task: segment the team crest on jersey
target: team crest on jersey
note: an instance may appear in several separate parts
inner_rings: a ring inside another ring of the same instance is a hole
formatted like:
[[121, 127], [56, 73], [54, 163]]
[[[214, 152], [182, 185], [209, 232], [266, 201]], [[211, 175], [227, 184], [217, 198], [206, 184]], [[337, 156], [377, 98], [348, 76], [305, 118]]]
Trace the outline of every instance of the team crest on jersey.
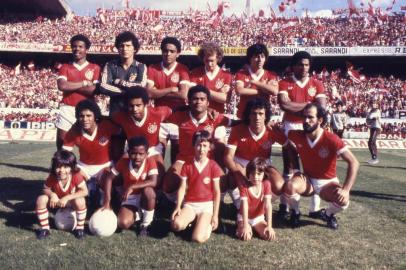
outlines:
[[102, 147], [103, 146], [107, 145], [109, 141], [107, 137], [103, 136], [99, 139], [99, 143]]
[[179, 73], [178, 72], [174, 72], [173, 75], [172, 74], [170, 81], [171, 79], [171, 82], [175, 83], [179, 83], [179, 79], [180, 79], [179, 77]]
[[213, 126], [212, 125], [208, 125], [204, 127], [204, 130], [208, 131], [210, 133], [214, 132], [213, 131]]
[[240, 139], [242, 143], [243, 142], [244, 142], [248, 139], [246, 138], [242, 138]]
[[220, 80], [217, 80], [215, 85], [216, 89], [221, 89], [224, 85], [224, 81], [222, 79], [218, 79]]
[[318, 153], [321, 158], [326, 158], [329, 154], [329, 150], [326, 148], [322, 147], [319, 151]]
[[132, 82], [134, 82], [137, 78], [137, 73], [131, 73], [129, 77], [129, 81]]
[[261, 148], [267, 150], [271, 148], [272, 144], [270, 141], [268, 141], [266, 142], [261, 145]]
[[293, 88], [293, 86], [288, 86], [287, 90], [292, 90]]
[[149, 124], [147, 129], [148, 133], [153, 134], [157, 131], [157, 125], [154, 121], [154, 123], [151, 123]]
[[209, 177], [205, 177], [203, 180], [203, 183], [207, 185], [208, 184], [210, 183], [210, 178]]
[[93, 80], [94, 72], [93, 70], [87, 70], [85, 74], [85, 76], [86, 80], [91, 81]]
[[250, 80], [249, 78], [246, 78], [245, 81], [246, 82], [248, 83]]
[[308, 90], [308, 95], [312, 97], [314, 97], [316, 94], [316, 88], [312, 87], [311, 86]]

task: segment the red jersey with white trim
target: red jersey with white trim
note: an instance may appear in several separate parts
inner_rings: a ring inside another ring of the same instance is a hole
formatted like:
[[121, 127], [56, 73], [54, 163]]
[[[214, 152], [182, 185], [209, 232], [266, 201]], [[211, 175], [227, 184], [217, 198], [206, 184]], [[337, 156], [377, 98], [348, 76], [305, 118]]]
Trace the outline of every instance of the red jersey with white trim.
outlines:
[[[134, 168], [130, 159], [128, 158], [121, 158], [115, 165], [112, 169], [112, 173], [117, 176], [117, 175], [121, 175], [123, 178], [123, 185], [124, 189], [126, 189], [133, 184], [146, 180], [150, 176], [154, 175], [158, 175], [158, 171], [156, 163], [154, 159], [155, 158], [147, 157], [137, 171]], [[130, 194], [139, 194], [141, 191], [141, 189], [136, 189]]]
[[[287, 94], [289, 98], [292, 102], [305, 103], [314, 102], [317, 98], [321, 97], [325, 97], [325, 89], [322, 83], [316, 79], [312, 77], [310, 77], [305, 81], [303, 83], [299, 81], [293, 76], [282, 80], [279, 83], [279, 94]], [[295, 123], [299, 123], [303, 122], [303, 118], [299, 116], [293, 114], [286, 110], [284, 114], [283, 120]]]
[[126, 135], [127, 139], [129, 139], [135, 136], [144, 136], [147, 140], [150, 146], [154, 146], [158, 145], [159, 141], [159, 132], [161, 123], [165, 120], [171, 115], [172, 111], [169, 107], [163, 106], [154, 108], [147, 106], [144, 113], [144, 118], [140, 121], [135, 120], [130, 114], [129, 112], [118, 112], [113, 115], [113, 121], [122, 127]]
[[[248, 185], [243, 185], [239, 186], [240, 196], [240, 200], [247, 200], [248, 204], [248, 218], [251, 219], [261, 216], [265, 214], [265, 198], [271, 199], [272, 194], [271, 189], [271, 185], [269, 180], [263, 180], [261, 184], [261, 188], [259, 193], [255, 195]], [[242, 208], [241, 206], [239, 210], [240, 215], [243, 215]]]
[[[227, 90], [225, 93], [229, 91], [232, 79], [232, 74], [220, 68], [218, 69], [217, 73], [214, 73], [212, 78], [210, 74], [206, 72], [205, 67], [199, 67], [191, 71], [190, 77], [190, 81], [193, 83], [205, 86], [207, 89], [217, 92], [221, 92]], [[220, 103], [215, 101], [211, 99], [209, 107], [214, 109], [221, 113], [224, 113], [224, 103]]]
[[[157, 89], [163, 89], [171, 87], [180, 87], [181, 84], [189, 84], [189, 73], [188, 68], [184, 65], [178, 62], [169, 70], [163, 67], [162, 63], [158, 64], [154, 64], [148, 67], [147, 76], [147, 82]], [[185, 105], [185, 101], [174, 97], [164, 96], [155, 100], [155, 106], [167, 106], [171, 108], [174, 108]]]
[[[69, 64], [63, 64], [59, 71], [58, 79], [63, 79], [69, 82], [81, 82], [85, 80], [93, 82], [98, 81], [100, 77], [100, 67], [94, 63], [85, 62], [82, 66], [75, 63]], [[87, 96], [79, 93], [75, 91], [71, 92], [67, 92], [63, 91], [63, 97], [61, 102], [67, 105], [75, 106], [81, 101], [85, 99], [92, 98], [92, 96]]]
[[220, 181], [220, 178], [223, 174], [222, 170], [216, 162], [208, 158], [206, 165], [205, 163], [201, 168], [198, 163], [194, 159], [192, 162], [188, 162], [183, 165], [180, 176], [187, 181], [187, 189], [184, 201], [187, 202], [204, 202], [213, 201], [214, 197], [214, 190], [213, 181]]
[[120, 128], [111, 122], [107, 120], [102, 120], [97, 126], [92, 135], [85, 133], [80, 129], [74, 126], [69, 130], [64, 140], [63, 148], [69, 151], [72, 151], [74, 146], [78, 146], [79, 150], [80, 161], [87, 165], [101, 165], [111, 161], [110, 152], [111, 137], [119, 132]]
[[228, 141], [227, 147], [234, 149], [236, 149], [235, 156], [250, 161], [257, 157], [265, 158], [266, 159], [270, 158], [272, 150], [272, 145], [276, 142], [282, 145], [286, 142], [287, 139], [282, 132], [277, 129], [273, 130], [266, 128], [260, 134], [256, 135], [250, 130], [248, 126], [244, 124], [240, 124], [240, 125], [233, 127]]
[[194, 133], [201, 130], [205, 130], [211, 133], [213, 137], [215, 129], [219, 126], [225, 126], [229, 125], [230, 120], [220, 113], [215, 119], [211, 119], [207, 114], [199, 121], [194, 118], [189, 111], [178, 111], [170, 116], [167, 120], [167, 122], [172, 123], [178, 126], [179, 134], [179, 152], [176, 158], [178, 160], [188, 161], [192, 161], [194, 157], [194, 148], [192, 142], [192, 138]]
[[[257, 75], [251, 72], [248, 66], [247, 66], [238, 71], [235, 76], [235, 82], [242, 82], [244, 88], [248, 88], [257, 89], [257, 87], [249, 82], [252, 80], [261, 82], [266, 83], [272, 80], [278, 80], [278, 77], [276, 73], [267, 70], [263, 70], [260, 74]], [[237, 115], [240, 119], [242, 116], [245, 108], [248, 101], [258, 95], [242, 95], [238, 104], [237, 109], [238, 107]], [[270, 96], [259, 91], [259, 96], [261, 96], [268, 100], [269, 100]]]
[[72, 177], [71, 178], [65, 186], [65, 187], [62, 186], [62, 182], [58, 180], [57, 179], [54, 175], [50, 174], [46, 180], [45, 185], [45, 187], [50, 188], [53, 192], [57, 194], [58, 198], [62, 198], [67, 195], [72, 194], [74, 194], [79, 187], [85, 184], [85, 180], [83, 175], [79, 172], [75, 172], [77, 173], [72, 173]]
[[309, 140], [304, 131], [298, 130], [291, 130], [288, 135], [288, 139], [294, 143], [295, 145], [303, 165], [303, 169], [305, 174], [312, 178], [319, 179], [331, 179], [336, 177], [336, 164], [337, 156], [347, 150], [347, 148], [339, 137], [333, 133], [324, 130], [320, 137], [313, 142]]

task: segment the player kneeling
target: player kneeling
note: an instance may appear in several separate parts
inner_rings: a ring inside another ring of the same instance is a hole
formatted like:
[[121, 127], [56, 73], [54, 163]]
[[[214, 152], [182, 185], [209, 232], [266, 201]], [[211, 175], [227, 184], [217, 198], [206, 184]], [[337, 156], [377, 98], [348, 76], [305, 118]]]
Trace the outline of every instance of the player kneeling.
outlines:
[[246, 168], [246, 173], [248, 177], [248, 181], [239, 187], [241, 204], [240, 205], [239, 213], [237, 217], [237, 230], [236, 234], [238, 238], [245, 241], [250, 240], [253, 234], [252, 229], [258, 234], [260, 238], [268, 241], [275, 240], [275, 232], [272, 226], [272, 207], [271, 198], [272, 194], [270, 181], [264, 179], [267, 165], [265, 160], [261, 158], [256, 158], [249, 162]]
[[[70, 229], [74, 229], [74, 236], [79, 239], [84, 239], [84, 225], [87, 211], [85, 199], [88, 193], [87, 187], [84, 178], [80, 173], [76, 166], [77, 164], [75, 154], [65, 150], [60, 150], [55, 153], [52, 160], [50, 173], [44, 185], [43, 194], [38, 197], [36, 203], [36, 213], [38, 217], [41, 228], [38, 232], [37, 237], [40, 240], [45, 239], [49, 234], [50, 227], [49, 224], [49, 217], [48, 206], [51, 208], [63, 208], [72, 207], [76, 212], [76, 226], [72, 225]], [[62, 224], [58, 227], [64, 228], [65, 226], [63, 218], [56, 224]], [[63, 211], [69, 214], [71, 211]], [[67, 221], [72, 222], [71, 219]]]
[[202, 243], [208, 240], [212, 231], [216, 229], [218, 225], [218, 219], [220, 199], [220, 178], [223, 174], [222, 170], [215, 161], [209, 159], [208, 155], [211, 148], [211, 136], [209, 132], [205, 130], [195, 132], [192, 139], [195, 155], [194, 160], [183, 165], [181, 172], [181, 184], [177, 196], [177, 203], [176, 208], [172, 215], [172, 229], [175, 231], [182, 231], [192, 222], [196, 219], [195, 226], [192, 235], [192, 240], [199, 243]]
[[[120, 174], [123, 179], [123, 186], [124, 190], [122, 196], [122, 201], [118, 216], [118, 226], [122, 229], [128, 229], [136, 222], [137, 212], [142, 212], [142, 220], [141, 227], [139, 232], [140, 236], [144, 236], [148, 235], [148, 229], [153, 220], [155, 207], [156, 195], [154, 189], [157, 183], [158, 172], [157, 165], [153, 157], [147, 157], [149, 145], [145, 137], [137, 136], [128, 140], [128, 157], [121, 158], [112, 169], [110, 173], [106, 176], [104, 185], [105, 189], [105, 197], [103, 205], [103, 209], [111, 209], [110, 203], [111, 199], [112, 181]], [[144, 201], [141, 202], [141, 192], [146, 199], [143, 206]]]

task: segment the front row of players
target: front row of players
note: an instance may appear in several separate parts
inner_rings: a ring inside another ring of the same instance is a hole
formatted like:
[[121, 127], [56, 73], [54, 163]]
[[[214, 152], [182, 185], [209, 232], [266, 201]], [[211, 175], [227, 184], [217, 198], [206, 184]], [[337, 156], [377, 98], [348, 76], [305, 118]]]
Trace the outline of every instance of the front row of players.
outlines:
[[[225, 156], [225, 163], [229, 173], [223, 177], [223, 171], [215, 161], [211, 159], [212, 135], [217, 126], [227, 124], [223, 116], [208, 116], [207, 107], [211, 94], [199, 85], [190, 89], [188, 97], [190, 108], [168, 115], [166, 121], [179, 122], [179, 137], [190, 146], [182, 145], [177, 162], [181, 164], [169, 172], [169, 177], [164, 177], [164, 184], [161, 183], [160, 166], [161, 158], [156, 159], [156, 144], [151, 148], [149, 143], [152, 139], [145, 136], [133, 136], [128, 125], [124, 128], [128, 139], [128, 152], [110, 168], [111, 163], [108, 152], [111, 136], [119, 132], [110, 122], [101, 119], [99, 109], [88, 101], [80, 102], [76, 108], [77, 123], [67, 135], [64, 145], [64, 150], [58, 151], [53, 158], [51, 171], [44, 188], [43, 194], [38, 199], [36, 208], [41, 227], [38, 238], [43, 239], [49, 234], [48, 213], [47, 207], [56, 208], [70, 206], [76, 211], [76, 224], [74, 232], [77, 238], [84, 238], [83, 227], [86, 214], [85, 197], [89, 194], [85, 182], [86, 179], [91, 192], [94, 187], [94, 178], [98, 179], [98, 185], [104, 189], [103, 212], [111, 209], [110, 203], [112, 191], [117, 190], [121, 195], [121, 204], [118, 216], [118, 226], [123, 229], [129, 229], [141, 214], [142, 218], [140, 234], [148, 234], [148, 227], [153, 220], [156, 198], [156, 191], [162, 188], [166, 195], [171, 195], [165, 187], [168, 180], [171, 187], [175, 186], [176, 206], [172, 216], [172, 229], [176, 231], [183, 230], [196, 219], [192, 239], [196, 242], [204, 242], [209, 238], [211, 231], [216, 229], [218, 225], [221, 193], [229, 189], [234, 201], [238, 201], [237, 235], [240, 239], [249, 240], [254, 230], [262, 239], [271, 240], [276, 237], [272, 225], [271, 194], [284, 195], [287, 199], [292, 212], [290, 219], [292, 225], [296, 227], [300, 224], [299, 200], [301, 195], [308, 196], [317, 193], [331, 205], [323, 212], [322, 217], [330, 228], [338, 228], [335, 214], [347, 207], [349, 202], [349, 192], [355, 181], [358, 165], [357, 160], [338, 137], [322, 128], [326, 115], [324, 109], [317, 104], [310, 103], [303, 110], [303, 131], [291, 131], [283, 141], [277, 128], [267, 128], [269, 104], [265, 99], [255, 98], [248, 102], [243, 118], [243, 122], [232, 128]], [[275, 142], [294, 144], [301, 158], [304, 170], [285, 182], [280, 174], [270, 163], [271, 145]], [[128, 116], [133, 122], [134, 127], [139, 127], [148, 122], [154, 113], [147, 105], [147, 96], [143, 95], [143, 89], [139, 88], [138, 94], [128, 97]], [[336, 162], [338, 154], [348, 165], [346, 178], [343, 186], [339, 185], [336, 173]], [[155, 119], [154, 130], [147, 128], [150, 134], [159, 138], [159, 123], [166, 119]], [[78, 146], [80, 155], [78, 166], [81, 172], [77, 172], [75, 156], [70, 153], [74, 145]], [[138, 100], [141, 100], [142, 113], [134, 108]], [[246, 152], [251, 149], [254, 151], [253, 156]], [[88, 157], [96, 155], [97, 161]], [[125, 115], [113, 119], [125, 119]], [[207, 132], [207, 126], [212, 127]], [[190, 127], [187, 120], [191, 121]]]

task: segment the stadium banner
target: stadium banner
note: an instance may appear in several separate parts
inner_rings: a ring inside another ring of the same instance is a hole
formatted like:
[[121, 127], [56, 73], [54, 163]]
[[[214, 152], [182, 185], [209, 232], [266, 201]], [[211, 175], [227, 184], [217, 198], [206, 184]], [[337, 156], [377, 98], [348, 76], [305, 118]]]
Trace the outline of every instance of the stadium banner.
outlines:
[[[377, 140], [377, 148], [380, 149], [406, 149], [406, 140]], [[350, 148], [357, 149], [361, 149], [368, 148], [368, 140], [366, 139], [343, 139], [344, 143]]]
[[[381, 132], [379, 136], [378, 135], [378, 139], [385, 140], [406, 140], [406, 133], [402, 132], [395, 133], [391, 133]], [[368, 132], [346, 131], [345, 131], [343, 135], [343, 138], [350, 139], [369, 139], [370, 134], [368, 130]]]
[[0, 129], [0, 141], [21, 141], [44, 142], [55, 142], [56, 138], [56, 129], [51, 130], [29, 129]]
[[295, 53], [299, 51], [305, 51], [309, 52], [313, 56], [406, 56], [406, 46], [391, 47], [381, 46], [374, 47], [274, 47], [268, 48], [271, 56], [291, 56]]

